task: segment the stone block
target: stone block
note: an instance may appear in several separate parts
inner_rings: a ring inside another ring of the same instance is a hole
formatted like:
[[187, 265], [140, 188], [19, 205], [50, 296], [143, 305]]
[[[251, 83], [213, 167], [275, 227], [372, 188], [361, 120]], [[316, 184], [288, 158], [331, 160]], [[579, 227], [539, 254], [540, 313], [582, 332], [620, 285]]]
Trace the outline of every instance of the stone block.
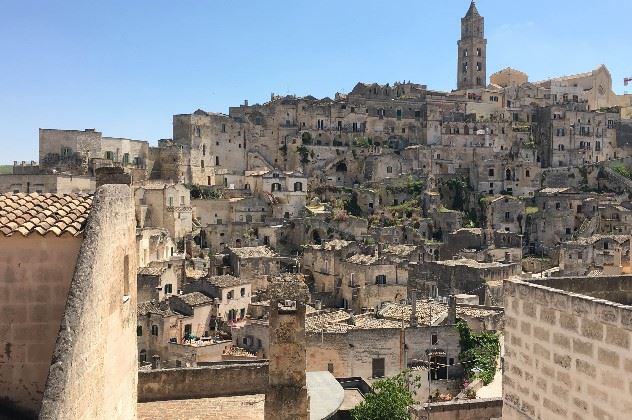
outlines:
[[598, 360], [602, 363], [606, 365], [614, 368], [619, 370], [620, 364], [620, 357], [618, 353], [599, 347], [598, 350]]
[[581, 359], [576, 359], [575, 364], [576, 362], [576, 369], [577, 371], [589, 376], [589, 377], [594, 378], [596, 375], [596, 367], [592, 363], [585, 361]]
[[565, 409], [559, 404], [550, 399], [545, 397], [544, 399], [543, 397], [543, 406], [555, 414], [559, 416], [566, 416], [566, 409]]
[[543, 346], [537, 343], [533, 343], [533, 352], [536, 357], [542, 360], [550, 360], [551, 355], [549, 350]]
[[608, 369], [603, 369], [603, 367], [600, 371], [601, 379], [601, 383], [607, 387], [611, 390], [615, 389], [620, 390], [624, 390], [624, 381], [621, 380], [620, 374], [614, 372]]
[[548, 390], [548, 384], [547, 380], [541, 377], [538, 377], [536, 381], [536, 387], [540, 389], [545, 392], [549, 391]]
[[559, 333], [554, 333], [553, 336], [553, 343], [558, 346], [564, 349], [570, 350], [571, 345], [571, 341], [569, 337], [563, 334]]
[[594, 321], [587, 319], [582, 319], [581, 326], [581, 334], [585, 337], [590, 339], [599, 341], [603, 340], [604, 328], [603, 324], [598, 321]]
[[537, 325], [533, 327], [533, 336], [537, 339], [541, 341], [546, 342], [548, 343], [550, 339], [550, 334], [549, 329], [541, 327]]
[[544, 307], [540, 307], [540, 311], [539, 316], [540, 321], [544, 322], [551, 325], [556, 325], [557, 321], [557, 312], [553, 309], [548, 308]]
[[561, 311], [567, 311], [570, 306], [570, 296], [565, 294], [559, 293], [554, 293], [551, 298], [550, 305], [553, 308], [557, 309]]
[[573, 338], [573, 352], [592, 357], [594, 356], [594, 346], [592, 342], [583, 340], [578, 338]]
[[522, 304], [522, 310], [523, 314], [527, 316], [532, 318], [536, 318], [536, 307], [535, 303], [527, 301], [523, 301]]
[[606, 337], [605, 341], [607, 344], [611, 344], [615, 346], [620, 347], [627, 350], [630, 346], [630, 333], [627, 331], [617, 327], [610, 325], [606, 325]]
[[609, 304], [601, 303], [596, 303], [595, 307], [598, 319], [605, 323], [614, 324], [618, 324], [619, 320], [619, 309]]
[[553, 357], [553, 362], [558, 365], [566, 369], [569, 369], [571, 365], [572, 360], [570, 356], [568, 355], [563, 355], [555, 353]]
[[554, 394], [557, 399], [560, 399], [567, 402], [569, 394], [568, 388], [561, 386], [557, 383], [553, 383], [551, 387], [551, 393], [553, 396]]
[[521, 330], [522, 334], [527, 335], [531, 335], [531, 327], [532, 327], [530, 323], [525, 321], [521, 321], [520, 326], [521, 324]]
[[564, 371], [558, 370], [556, 373], [558, 383], [562, 384], [563, 385], [568, 388], [571, 388], [572, 384], [572, 382], [571, 377], [569, 373]]
[[561, 327], [567, 330], [575, 332], [577, 331], [579, 322], [576, 316], [567, 313], [561, 312], [559, 315], [559, 323]]

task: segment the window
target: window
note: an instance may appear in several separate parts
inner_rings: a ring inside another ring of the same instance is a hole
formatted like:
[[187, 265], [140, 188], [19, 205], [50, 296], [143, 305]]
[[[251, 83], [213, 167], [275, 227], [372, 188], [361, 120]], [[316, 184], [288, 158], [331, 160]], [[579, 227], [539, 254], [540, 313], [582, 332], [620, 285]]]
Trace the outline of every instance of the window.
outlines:
[[152, 325], [151, 330], [151, 334], [154, 336], [158, 336], [158, 326], [156, 325]]
[[379, 285], [385, 285], [386, 283], [386, 276], [384, 275], [377, 275], [375, 278], [375, 283]]
[[201, 133], [200, 132], [200, 127], [195, 127], [194, 131], [195, 135], [195, 136], [200, 137]]
[[437, 333], [432, 333], [431, 336], [431, 345], [436, 345], [438, 342], [438, 337]]
[[137, 336], [142, 336], [142, 326], [138, 325], [140, 326], [137, 326]]
[[609, 248], [609, 243], [606, 241], [604, 241], [603, 248], [604, 250], [608, 250]]
[[200, 166], [202, 167], [200, 168], [204, 168], [205, 167], [205, 163], [204, 160], [201, 160]]
[[530, 172], [531, 171], [527, 170], [525, 172], [525, 177], [530, 177]]
[[476, 67], [477, 71], [481, 71], [482, 70], [482, 66], [481, 62], [477, 62], [476, 65]]
[[211, 176], [208, 176], [207, 179], [207, 185], [211, 185]]
[[396, 112], [396, 116], [397, 120], [401, 120], [402, 116], [402, 111], [401, 109], [397, 109]]
[[219, 166], [220, 165], [220, 161], [218, 156], [216, 156], [215, 159], [215, 166]]
[[482, 51], [481, 48], [477, 48], [477, 56], [481, 56], [482, 55]]
[[173, 292], [172, 288], [172, 284], [165, 284], [164, 291], [165, 294], [172, 294]]
[[202, 148], [202, 155], [205, 156], [206, 154], [206, 145], [203, 145]]
[[234, 298], [234, 290], [233, 292], [232, 290], [228, 292], [226, 296], [227, 296], [227, 300], [230, 300]]
[[241, 308], [240, 311], [240, 319], [243, 319], [245, 316], [245, 308]]
[[505, 221], [509, 221], [511, 218], [510, 212], [505, 212]]
[[62, 147], [61, 153], [62, 157], [68, 157], [72, 155], [72, 149], [68, 147]]
[[393, 167], [389, 166], [387, 168], [387, 173], [390, 173], [388, 174], [392, 173], [392, 168]]
[[241, 288], [240, 291], [240, 293], [241, 297], [245, 297], [246, 293], [246, 289], [245, 288]]
[[561, 203], [557, 202], [555, 208], [557, 209], [555, 210], [560, 210], [561, 206]]
[[303, 191], [302, 182], [295, 182], [294, 185], [294, 191]]
[[139, 354], [139, 362], [142, 363], [146, 363], [147, 361], [147, 353], [145, 349], [142, 349]]
[[222, 132], [225, 133], [226, 131], [226, 124], [222, 124]]
[[421, 116], [421, 111], [417, 110], [416, 110], [414, 114], [415, 118], [420, 118]]
[[494, 170], [495, 169], [492, 168], [488, 169], [488, 175], [489, 177], [493, 177], [494, 175]]
[[112, 160], [114, 160], [114, 153], [110, 151], [106, 151], [105, 154], [105, 159]]
[[380, 378], [385, 376], [385, 359], [383, 358], [376, 358], [372, 359], [372, 377], [376, 378]]
[[567, 235], [570, 235], [571, 233], [571, 228], [566, 228], [566, 230], [565, 230]]

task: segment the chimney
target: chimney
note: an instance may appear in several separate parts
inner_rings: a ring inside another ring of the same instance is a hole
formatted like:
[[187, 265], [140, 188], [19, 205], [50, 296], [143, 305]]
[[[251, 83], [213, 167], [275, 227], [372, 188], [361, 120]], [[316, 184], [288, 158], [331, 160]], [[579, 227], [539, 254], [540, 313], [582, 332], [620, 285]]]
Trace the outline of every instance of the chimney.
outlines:
[[159, 355], [153, 355], [152, 358], [152, 370], [161, 369], [161, 360]]
[[448, 325], [454, 325], [456, 322], [456, 298], [453, 294], [448, 297], [448, 310], [447, 321]]
[[412, 308], [410, 322], [410, 326], [413, 327], [417, 327], [417, 321], [418, 323], [417, 314], [417, 291], [415, 288], [412, 292]]
[[209, 257], [208, 276], [209, 278], [215, 276], [216, 274], [215, 256], [214, 256], [212, 249], [209, 253]]
[[248, 107], [246, 106], [248, 106], [248, 101], [246, 98], [244, 101], [244, 106]]

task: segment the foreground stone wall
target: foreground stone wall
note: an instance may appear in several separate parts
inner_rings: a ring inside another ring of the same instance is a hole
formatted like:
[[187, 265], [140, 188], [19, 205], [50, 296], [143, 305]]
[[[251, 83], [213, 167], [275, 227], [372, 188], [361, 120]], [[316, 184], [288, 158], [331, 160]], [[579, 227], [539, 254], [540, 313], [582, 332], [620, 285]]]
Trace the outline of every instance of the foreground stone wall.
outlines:
[[264, 394], [268, 383], [268, 361], [252, 363], [229, 363], [203, 367], [167, 369], [138, 372], [138, 402], [160, 401], [165, 400], [221, 397], [256, 394]]
[[20, 234], [9, 237], [0, 234], [0, 314], [0, 397], [0, 414], [14, 409], [22, 418], [37, 417], [57, 336], [82, 239], [68, 234], [57, 238], [53, 233], [45, 237], [35, 234], [25, 237]]
[[40, 413], [40, 419], [132, 419], [136, 417], [137, 396], [136, 315], [136, 256], [134, 207], [129, 186], [122, 185], [106, 185], [97, 190], [85, 232], [53, 356]]
[[[504, 408], [503, 419], [547, 418], [598, 418], [621, 419], [628, 418], [632, 408], [632, 382], [625, 379], [632, 374], [632, 355], [630, 348], [632, 325], [632, 311], [629, 307], [615, 303], [544, 286], [545, 282], [533, 284], [514, 279], [505, 281], [505, 349], [503, 385]], [[563, 284], [563, 279], [555, 279], [556, 284]]]
[[502, 415], [503, 400], [500, 398], [487, 398], [483, 399], [463, 400], [433, 403], [428, 403], [411, 407], [410, 412], [412, 420], [485, 420], [500, 419]]

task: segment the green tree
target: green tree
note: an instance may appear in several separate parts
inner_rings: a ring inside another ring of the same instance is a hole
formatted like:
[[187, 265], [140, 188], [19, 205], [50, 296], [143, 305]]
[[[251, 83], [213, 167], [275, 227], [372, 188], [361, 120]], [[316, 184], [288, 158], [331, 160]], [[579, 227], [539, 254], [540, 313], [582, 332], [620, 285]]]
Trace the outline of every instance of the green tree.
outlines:
[[406, 378], [406, 374], [403, 373], [397, 376], [376, 381], [372, 385], [373, 392], [366, 395], [364, 401], [351, 410], [351, 415], [354, 420], [405, 420], [409, 419], [408, 408], [414, 403], [412, 394], [408, 389]]

